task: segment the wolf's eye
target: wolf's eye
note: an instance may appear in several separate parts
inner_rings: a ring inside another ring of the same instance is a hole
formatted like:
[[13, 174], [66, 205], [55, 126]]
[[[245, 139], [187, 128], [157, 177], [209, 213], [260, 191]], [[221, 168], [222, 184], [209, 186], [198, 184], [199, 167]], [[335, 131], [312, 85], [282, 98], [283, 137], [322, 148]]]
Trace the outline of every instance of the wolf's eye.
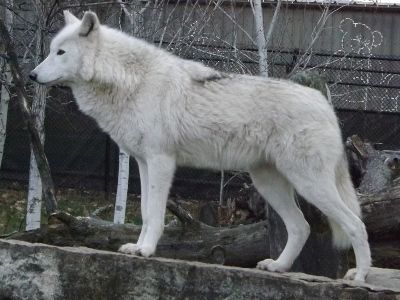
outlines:
[[57, 51], [57, 55], [62, 55], [66, 52], [64, 50], [60, 49]]

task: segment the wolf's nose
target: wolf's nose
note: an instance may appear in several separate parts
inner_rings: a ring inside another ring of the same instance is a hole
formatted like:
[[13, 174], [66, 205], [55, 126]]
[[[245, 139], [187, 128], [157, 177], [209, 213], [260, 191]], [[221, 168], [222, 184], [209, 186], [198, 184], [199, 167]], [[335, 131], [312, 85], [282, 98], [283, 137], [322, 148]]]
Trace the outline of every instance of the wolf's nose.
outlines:
[[36, 81], [37, 77], [37, 74], [36, 73], [32, 71], [31, 73], [30, 71], [29, 77], [31, 80]]

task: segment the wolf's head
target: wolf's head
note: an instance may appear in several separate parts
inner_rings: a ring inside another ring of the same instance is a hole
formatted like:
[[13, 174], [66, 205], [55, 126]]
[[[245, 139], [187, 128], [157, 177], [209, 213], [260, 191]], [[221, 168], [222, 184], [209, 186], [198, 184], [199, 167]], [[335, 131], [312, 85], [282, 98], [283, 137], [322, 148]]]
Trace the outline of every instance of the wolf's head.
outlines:
[[96, 14], [92, 12], [86, 12], [81, 21], [68, 11], [64, 11], [65, 26], [56, 36], [52, 41], [50, 45], [50, 52], [47, 58], [33, 70], [30, 72], [29, 77], [38, 83], [51, 85], [56, 84], [60, 84], [69, 85], [83, 80], [88, 82], [92, 79], [94, 71], [94, 61], [97, 47], [100, 25], [99, 21]]

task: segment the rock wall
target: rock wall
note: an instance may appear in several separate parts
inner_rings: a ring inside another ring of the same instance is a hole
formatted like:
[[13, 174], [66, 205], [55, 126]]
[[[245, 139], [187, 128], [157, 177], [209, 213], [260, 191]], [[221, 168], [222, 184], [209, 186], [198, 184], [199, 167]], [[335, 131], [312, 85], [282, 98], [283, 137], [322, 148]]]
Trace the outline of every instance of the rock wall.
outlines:
[[400, 289], [376, 287], [369, 285], [357, 285], [352, 282], [296, 273], [277, 274], [253, 269], [220, 266], [201, 263], [158, 258], [149, 259], [80, 247], [60, 247], [9, 240], [0, 240], [0, 299], [272, 299], [276, 300], [285, 299], [400, 299]]

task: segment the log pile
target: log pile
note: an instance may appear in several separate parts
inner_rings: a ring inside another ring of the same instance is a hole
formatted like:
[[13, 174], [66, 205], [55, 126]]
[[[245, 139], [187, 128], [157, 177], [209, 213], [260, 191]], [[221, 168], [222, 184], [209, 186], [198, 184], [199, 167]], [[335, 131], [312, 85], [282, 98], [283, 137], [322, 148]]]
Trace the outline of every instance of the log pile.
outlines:
[[[252, 224], [229, 227], [212, 227], [194, 220], [188, 215], [180, 217], [184, 226], [168, 226], [157, 248], [157, 256], [238, 266], [253, 267], [260, 260], [270, 256], [276, 257], [287, 239], [281, 225], [272, 223], [281, 221], [277, 219], [264, 221]], [[83, 246], [105, 250], [116, 251], [120, 245], [137, 240], [141, 227], [129, 224], [119, 225], [108, 222], [95, 217], [75, 217], [63, 212], [52, 215], [49, 219], [49, 225], [43, 227], [39, 230], [17, 233], [8, 238], [61, 246]], [[379, 194], [365, 195], [360, 197], [363, 214], [370, 238], [375, 264], [386, 267], [400, 267], [400, 248], [395, 246], [396, 237], [400, 236], [400, 185]], [[331, 248], [329, 229], [320, 215], [313, 211], [305, 214], [313, 217], [312, 221], [308, 218], [312, 227], [312, 234], [295, 266], [295, 270], [310, 273], [323, 273], [328, 276], [335, 277], [343, 274], [343, 270], [333, 267], [343, 258]], [[341, 268], [347, 269], [347, 262], [343, 262]], [[177, 204], [168, 204], [173, 207]]]

